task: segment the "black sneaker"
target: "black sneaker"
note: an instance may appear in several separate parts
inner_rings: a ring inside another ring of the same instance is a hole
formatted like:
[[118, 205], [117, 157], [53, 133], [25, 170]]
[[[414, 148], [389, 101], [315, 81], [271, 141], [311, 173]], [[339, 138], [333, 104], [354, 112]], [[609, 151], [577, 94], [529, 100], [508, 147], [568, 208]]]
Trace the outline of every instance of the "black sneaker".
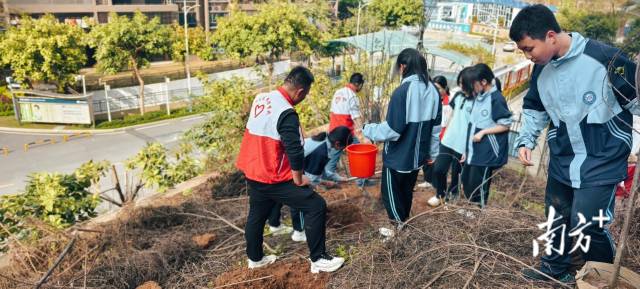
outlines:
[[[525, 268], [521, 270], [521, 272], [525, 278], [535, 281], [550, 281], [552, 280], [538, 271], [530, 268]], [[548, 275], [563, 283], [568, 284], [575, 284], [575, 276], [567, 272], [555, 275], [547, 274]]]

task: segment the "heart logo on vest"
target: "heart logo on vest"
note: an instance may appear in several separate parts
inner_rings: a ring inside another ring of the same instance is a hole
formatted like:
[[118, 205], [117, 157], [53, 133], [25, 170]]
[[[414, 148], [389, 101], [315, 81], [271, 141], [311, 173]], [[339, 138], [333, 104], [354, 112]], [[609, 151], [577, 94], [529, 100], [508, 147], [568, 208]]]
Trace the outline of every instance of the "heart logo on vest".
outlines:
[[256, 105], [254, 108], [254, 117], [256, 117], [262, 113], [265, 109], [265, 105]]

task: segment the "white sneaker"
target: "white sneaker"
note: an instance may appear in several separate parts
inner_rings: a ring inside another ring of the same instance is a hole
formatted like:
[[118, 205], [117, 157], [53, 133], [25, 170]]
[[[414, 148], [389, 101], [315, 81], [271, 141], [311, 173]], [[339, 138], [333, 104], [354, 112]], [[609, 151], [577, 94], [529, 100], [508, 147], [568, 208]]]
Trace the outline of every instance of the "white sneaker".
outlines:
[[430, 198], [427, 203], [431, 206], [434, 207], [436, 207], [440, 205], [441, 203], [441, 199], [439, 197], [435, 196], [434, 196]]
[[379, 233], [387, 239], [393, 238], [395, 235], [395, 230], [393, 229], [388, 228], [384, 227], [380, 227], [382, 228], [379, 228]]
[[431, 188], [432, 186], [432, 185], [425, 181], [425, 182], [418, 184], [417, 187], [422, 188]]
[[277, 227], [269, 226], [270, 232], [273, 235], [279, 235], [290, 234], [293, 230], [293, 228], [289, 226], [283, 225], [285, 224], [279, 224], [281, 225]]
[[311, 267], [310, 269], [311, 273], [328, 272], [333, 272], [337, 270], [342, 266], [344, 262], [344, 258], [338, 257], [333, 257], [325, 253], [323, 256], [316, 261], [311, 263]]
[[291, 237], [293, 241], [298, 242], [306, 242], [307, 240], [306, 235], [304, 231], [300, 231], [294, 230], [292, 235]]
[[258, 261], [253, 261], [250, 259], [248, 259], [248, 268], [251, 269], [259, 268], [273, 263], [276, 261], [277, 257], [276, 255], [265, 255], [267, 256], [263, 256], [262, 260]]

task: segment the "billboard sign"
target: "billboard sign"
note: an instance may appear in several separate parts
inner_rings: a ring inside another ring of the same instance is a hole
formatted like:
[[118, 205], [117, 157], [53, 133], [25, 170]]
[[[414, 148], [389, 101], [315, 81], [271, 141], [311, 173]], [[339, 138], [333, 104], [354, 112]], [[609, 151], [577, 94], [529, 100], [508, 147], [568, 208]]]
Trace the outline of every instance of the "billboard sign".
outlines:
[[18, 99], [18, 104], [20, 117], [20, 121], [25, 122], [53, 123], [74, 124], [92, 124], [91, 110], [88, 101], [84, 99], [66, 99], [46, 97], [23, 97]]

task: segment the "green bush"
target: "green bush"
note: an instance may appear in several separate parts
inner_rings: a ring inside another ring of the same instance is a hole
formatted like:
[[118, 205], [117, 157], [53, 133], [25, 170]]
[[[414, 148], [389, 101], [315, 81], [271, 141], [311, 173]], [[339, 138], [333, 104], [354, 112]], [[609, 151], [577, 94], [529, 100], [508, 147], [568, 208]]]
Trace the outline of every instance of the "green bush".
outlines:
[[468, 45], [451, 42], [445, 42], [439, 47], [443, 49], [455, 51], [467, 56], [473, 57], [475, 63], [484, 63], [492, 67], [495, 62], [495, 58], [492, 53], [479, 44], [473, 45]]
[[9, 93], [7, 88], [3, 86], [0, 86], [0, 116], [9, 116], [14, 114], [14, 110], [13, 105], [11, 94]]
[[304, 129], [311, 129], [329, 123], [329, 115], [331, 102], [333, 94], [343, 83], [333, 83], [326, 72], [331, 66], [327, 63], [323, 63], [312, 70], [315, 80], [311, 88], [309, 93], [303, 102], [295, 107], [300, 119], [301, 125]]
[[162, 110], [158, 111], [148, 112], [143, 115], [135, 114], [128, 115], [121, 119], [115, 119], [110, 122], [104, 120], [96, 125], [96, 128], [101, 129], [109, 129], [118, 128], [142, 124], [153, 122], [161, 120], [170, 119], [185, 116], [192, 114], [199, 113], [205, 111], [205, 107], [194, 106], [192, 112], [189, 112], [188, 108], [183, 108], [172, 110], [171, 115], [167, 115], [166, 110]]
[[0, 224], [4, 227], [0, 231], [0, 252], [4, 249], [8, 238], [11, 234], [21, 239], [37, 236], [37, 230], [27, 222], [29, 218], [37, 219], [52, 227], [62, 229], [70, 226], [80, 221], [86, 220], [97, 215], [95, 209], [99, 203], [99, 195], [90, 191], [90, 187], [98, 181], [108, 167], [108, 162], [96, 162], [90, 161], [82, 165], [71, 174], [49, 173], [44, 172], [31, 174], [24, 191], [20, 194], [0, 196]]
[[154, 143], [149, 143], [137, 154], [126, 162], [127, 169], [132, 170], [140, 170], [139, 176], [147, 188], [156, 186], [161, 193], [175, 185], [198, 175], [201, 171], [199, 164], [191, 156], [191, 146], [183, 143], [176, 154], [174, 160], [170, 161], [167, 156], [168, 150], [161, 144], [156, 142]]
[[194, 127], [187, 131], [184, 136], [185, 140], [192, 142], [196, 147], [208, 155], [207, 166], [211, 167], [215, 166], [219, 171], [233, 168], [233, 162], [228, 160], [235, 158], [238, 152], [240, 143], [242, 138], [254, 95], [251, 84], [244, 79], [235, 77], [228, 80], [209, 81], [204, 79], [205, 96], [198, 99], [198, 105], [204, 107], [212, 115], [202, 124]]

